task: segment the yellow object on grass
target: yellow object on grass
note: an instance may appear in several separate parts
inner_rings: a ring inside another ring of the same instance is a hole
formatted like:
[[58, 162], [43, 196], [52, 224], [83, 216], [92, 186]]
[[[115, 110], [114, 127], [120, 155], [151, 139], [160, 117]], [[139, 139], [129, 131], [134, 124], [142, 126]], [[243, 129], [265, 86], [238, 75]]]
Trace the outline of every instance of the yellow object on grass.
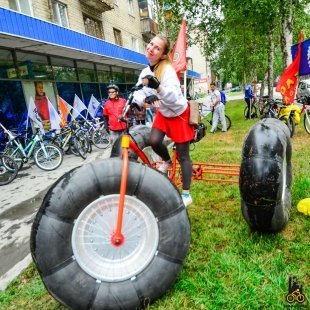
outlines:
[[283, 108], [281, 108], [279, 114], [279, 118], [282, 117], [286, 120], [287, 120], [292, 110], [293, 111], [294, 111], [293, 117], [295, 125], [298, 125], [300, 122], [300, 116], [301, 112], [300, 108], [296, 105], [288, 105], [287, 107]]
[[306, 215], [310, 215], [310, 198], [305, 198], [298, 202], [297, 206], [297, 210], [300, 212], [305, 214]]

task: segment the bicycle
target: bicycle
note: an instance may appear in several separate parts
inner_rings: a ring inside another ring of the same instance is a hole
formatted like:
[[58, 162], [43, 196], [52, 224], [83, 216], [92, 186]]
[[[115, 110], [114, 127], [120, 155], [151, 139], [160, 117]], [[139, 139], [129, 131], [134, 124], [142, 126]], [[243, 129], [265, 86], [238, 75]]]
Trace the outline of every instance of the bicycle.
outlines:
[[271, 99], [267, 100], [267, 104], [265, 105], [264, 114], [264, 118], [274, 118], [278, 119], [286, 124], [289, 129], [290, 133], [290, 137], [294, 137], [293, 136], [295, 132], [295, 124], [293, 116], [293, 111], [288, 114], [290, 115], [284, 115], [280, 116], [280, 112], [282, 108], [283, 109], [287, 107], [286, 105], [283, 105], [282, 100], [269, 100]]
[[65, 126], [60, 133], [56, 133], [56, 129], [51, 131], [43, 138], [50, 143], [52, 143], [61, 149], [64, 153], [68, 153], [71, 151], [75, 156], [80, 156], [84, 159], [86, 159], [86, 155], [89, 149], [89, 141], [84, 132], [79, 130], [80, 128], [77, 122], [73, 121]]
[[[261, 97], [256, 97], [252, 99], [251, 104], [251, 110], [250, 119], [258, 117], [262, 118], [264, 114], [264, 110], [267, 103], [269, 99], [269, 96], [263, 96]], [[246, 106], [244, 110], [244, 116], [246, 119], [249, 114], [248, 111], [248, 106]]]
[[[199, 109], [201, 117], [212, 127], [212, 123], [214, 110], [209, 108], [208, 106], [202, 103], [199, 103]], [[230, 117], [225, 114], [226, 126], [227, 131], [231, 128], [231, 124], [232, 124]], [[222, 126], [221, 122], [218, 122], [217, 129], [221, 131], [222, 130]], [[207, 109], [203, 109], [204, 106]]]
[[310, 96], [306, 97], [301, 97], [299, 101], [302, 105], [301, 110], [301, 116], [304, 112], [304, 117], [303, 121], [304, 127], [307, 133], [310, 134]]
[[42, 135], [39, 131], [39, 129], [37, 129], [35, 134], [31, 138], [30, 140], [25, 142], [25, 147], [20, 140], [21, 135], [15, 136], [0, 123], [0, 125], [4, 131], [8, 134], [9, 140], [6, 145], [3, 154], [10, 156], [15, 160], [19, 170], [21, 169], [24, 163], [28, 162], [29, 158], [33, 156], [35, 162], [38, 167], [43, 170], [50, 171], [55, 169], [59, 167], [63, 160], [63, 155], [61, 150], [57, 146], [50, 144], [46, 144], [43, 142]]
[[[149, 136], [151, 131], [149, 127], [141, 125], [131, 128], [130, 120], [125, 116], [132, 104], [133, 92], [128, 97], [121, 120], [127, 123], [125, 133], [113, 143], [110, 159], [93, 162], [78, 168], [63, 176], [49, 191], [34, 221], [31, 233], [31, 252], [45, 286], [59, 301], [73, 308], [81, 307], [116, 308], [132, 309], [146, 306], [162, 295], [170, 287], [177, 277], [189, 249], [190, 237], [190, 222], [180, 194], [175, 184], [171, 182], [173, 172], [177, 174], [177, 155], [173, 161], [174, 169], [168, 177], [156, 170], [156, 160], [144, 150], [150, 146]], [[51, 247], [55, 249], [52, 254], [47, 249]], [[48, 244], [43, 240], [49, 240]], [[113, 290], [113, 296], [109, 293]], [[85, 284], [80, 286], [81, 281]]]
[[5, 155], [0, 155], [0, 186], [2, 186], [11, 183], [16, 177], [18, 173], [18, 167], [16, 163], [13, 158], [10, 157]]

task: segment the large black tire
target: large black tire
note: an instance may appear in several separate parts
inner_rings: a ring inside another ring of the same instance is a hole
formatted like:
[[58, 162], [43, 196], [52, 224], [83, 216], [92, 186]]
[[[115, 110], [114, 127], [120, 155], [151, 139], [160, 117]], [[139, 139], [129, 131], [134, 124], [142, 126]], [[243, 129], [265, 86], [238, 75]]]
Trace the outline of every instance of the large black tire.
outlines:
[[[151, 164], [161, 159], [152, 149], [150, 141], [151, 131], [151, 127], [143, 125], [139, 125], [134, 127], [130, 130], [130, 134], [138, 146], [145, 154], [148, 158]], [[111, 153], [111, 157], [121, 157], [122, 152], [121, 145], [121, 137], [118, 137], [115, 141], [112, 147]], [[135, 161], [139, 160], [137, 155], [138, 154], [129, 149], [129, 159]], [[164, 139], [164, 144], [168, 146], [172, 141], [168, 139]]]
[[143, 308], [161, 296], [175, 282], [187, 253], [190, 242], [190, 226], [188, 216], [177, 188], [164, 176], [148, 166], [130, 161], [123, 224], [124, 239], [120, 246], [112, 243], [114, 231], [118, 206], [122, 163], [121, 159], [115, 158], [90, 163], [69, 172], [59, 179], [48, 192], [37, 214], [32, 227], [30, 242], [32, 256], [41, 277], [48, 291], [61, 303], [73, 309], [134, 309]]
[[242, 153], [242, 161], [240, 171], [239, 187], [241, 196], [241, 205], [242, 213], [246, 221], [253, 230], [263, 232], [277, 232], [283, 229], [288, 222], [289, 214], [291, 206], [291, 190], [292, 174], [291, 157], [292, 151], [289, 128], [279, 120], [271, 118], [267, 118], [260, 121], [253, 126], [244, 141]]

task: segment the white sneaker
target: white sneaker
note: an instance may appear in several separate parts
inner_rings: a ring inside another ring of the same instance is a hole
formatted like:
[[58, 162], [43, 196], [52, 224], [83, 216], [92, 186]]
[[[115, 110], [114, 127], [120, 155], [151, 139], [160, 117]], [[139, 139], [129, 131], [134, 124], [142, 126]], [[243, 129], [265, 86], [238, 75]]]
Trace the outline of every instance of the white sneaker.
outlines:
[[156, 169], [157, 167], [157, 170], [165, 174], [167, 174], [169, 168], [171, 168], [172, 164], [171, 160], [167, 161], [164, 161], [160, 163], [158, 163]]
[[185, 206], [186, 207], [187, 207], [193, 202], [192, 198], [190, 194], [182, 194], [182, 199]]

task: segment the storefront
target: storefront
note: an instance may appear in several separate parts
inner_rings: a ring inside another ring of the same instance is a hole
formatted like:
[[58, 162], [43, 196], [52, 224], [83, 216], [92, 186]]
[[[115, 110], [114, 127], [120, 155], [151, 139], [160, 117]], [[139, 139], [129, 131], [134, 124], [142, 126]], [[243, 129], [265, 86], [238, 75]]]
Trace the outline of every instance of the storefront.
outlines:
[[[0, 122], [9, 129], [24, 129], [27, 117], [27, 108], [30, 98], [36, 99], [40, 97], [39, 92], [48, 98], [51, 103], [57, 108], [57, 95], [72, 105], [76, 94], [87, 106], [92, 95], [101, 103], [107, 96], [107, 84], [114, 83], [119, 86], [121, 96], [126, 97], [127, 93], [136, 82], [141, 70], [148, 64], [144, 55], [90, 36], [44, 21], [12, 11], [0, 7]], [[196, 73], [188, 70], [188, 77], [199, 77]], [[44, 110], [41, 117], [44, 118]]]

